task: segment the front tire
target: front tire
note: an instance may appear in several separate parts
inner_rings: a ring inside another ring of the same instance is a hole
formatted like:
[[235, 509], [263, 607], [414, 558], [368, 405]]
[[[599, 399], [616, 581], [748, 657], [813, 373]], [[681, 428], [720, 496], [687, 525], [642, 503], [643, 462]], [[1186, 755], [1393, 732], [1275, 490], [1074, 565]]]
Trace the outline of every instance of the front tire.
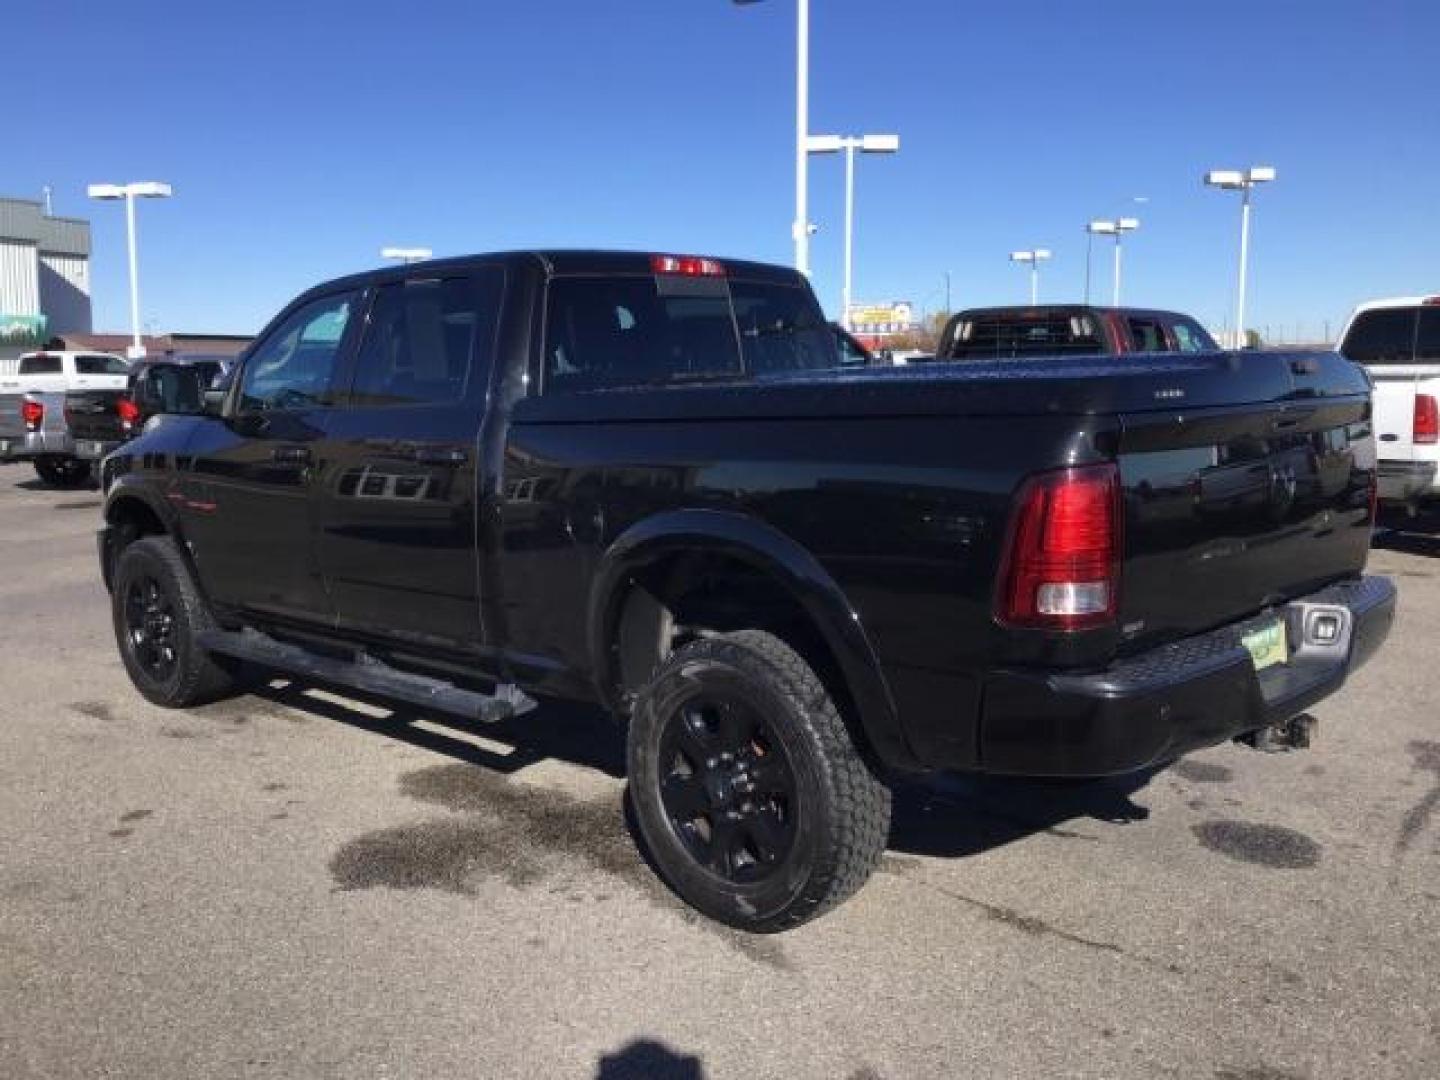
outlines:
[[235, 691], [235, 676], [198, 644], [198, 634], [215, 626], [207, 607], [196, 589], [188, 568], [171, 538], [155, 536], [140, 539], [123, 549], [116, 566], [112, 596], [112, 619], [122, 660], [135, 688], [148, 700], [163, 707], [184, 708], [213, 701]]
[[91, 479], [92, 467], [89, 461], [71, 457], [40, 457], [33, 462], [36, 472], [42, 481], [52, 486], [64, 488], [75, 488], [83, 485]]
[[699, 639], [672, 653], [638, 696], [629, 727], [628, 761], [631, 795], [639, 828], [661, 875], [686, 902], [714, 919], [751, 932], [777, 932], [800, 925], [840, 904], [865, 883], [885, 850], [890, 821], [890, 792], [865, 765], [828, 692], [805, 660], [781, 640], [765, 632], [748, 630]]

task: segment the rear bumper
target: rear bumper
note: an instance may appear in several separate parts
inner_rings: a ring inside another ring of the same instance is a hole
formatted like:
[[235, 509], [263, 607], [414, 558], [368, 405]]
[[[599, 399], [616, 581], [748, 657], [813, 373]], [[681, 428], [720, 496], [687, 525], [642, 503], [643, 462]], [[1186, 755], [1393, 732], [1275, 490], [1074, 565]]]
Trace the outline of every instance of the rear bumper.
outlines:
[[1381, 459], [1378, 464], [1378, 498], [1383, 503], [1411, 505], [1423, 498], [1439, 494], [1435, 488], [1437, 466], [1435, 462], [1402, 461]]
[[[1341, 687], [1349, 673], [1368, 660], [1390, 632], [1397, 593], [1388, 578], [1366, 577], [1333, 585], [1272, 612], [1124, 660], [1101, 672], [1085, 675], [1001, 672], [986, 682], [981, 727], [981, 767], [988, 772], [1022, 775], [1097, 776], [1130, 772], [1291, 719]], [[1292, 650], [1289, 662], [1257, 672], [1241, 638], [1278, 616], [1286, 618]], [[1343, 640], [1321, 647], [1303, 644], [1302, 625], [1310, 613], [1345, 611]]]
[[74, 438], [74, 453], [77, 458], [95, 461], [102, 459], [110, 453], [124, 444], [124, 440], [116, 439], [108, 439], [104, 440], [83, 438]]
[[0, 452], [0, 461], [24, 461], [47, 456], [74, 456], [75, 450], [74, 442], [68, 432], [39, 431], [18, 435], [0, 435], [0, 444], [4, 445]]

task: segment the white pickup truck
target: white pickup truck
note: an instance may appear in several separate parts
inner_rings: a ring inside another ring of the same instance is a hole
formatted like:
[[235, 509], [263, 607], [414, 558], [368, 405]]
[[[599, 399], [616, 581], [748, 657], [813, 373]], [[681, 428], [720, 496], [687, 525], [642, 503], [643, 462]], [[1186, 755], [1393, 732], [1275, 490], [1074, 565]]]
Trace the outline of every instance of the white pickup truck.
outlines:
[[1351, 360], [1364, 366], [1374, 381], [1373, 412], [1379, 462], [1379, 497], [1382, 503], [1404, 507], [1413, 513], [1426, 501], [1440, 499], [1440, 406], [1440, 296], [1379, 299], [1359, 305], [1348, 323], [1337, 348]]
[[123, 393], [128, 385], [129, 367], [122, 358], [110, 354], [60, 351], [26, 353], [13, 362], [13, 370], [0, 370], [0, 462], [31, 461], [41, 480], [57, 486], [74, 487], [89, 480], [93, 463], [78, 456], [66, 416], [67, 396], [93, 392]]

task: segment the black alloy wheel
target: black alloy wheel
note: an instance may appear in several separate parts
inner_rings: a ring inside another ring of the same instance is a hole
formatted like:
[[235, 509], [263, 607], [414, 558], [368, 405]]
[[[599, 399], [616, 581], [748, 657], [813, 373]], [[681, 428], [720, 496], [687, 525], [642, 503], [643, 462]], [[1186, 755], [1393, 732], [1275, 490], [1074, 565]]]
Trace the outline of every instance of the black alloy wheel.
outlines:
[[757, 629], [698, 637], [669, 655], [637, 695], [628, 730], [628, 796], [645, 848], [659, 874], [681, 899], [706, 915], [745, 931], [768, 933], [790, 929], [837, 906], [861, 887], [884, 854], [890, 820], [890, 792], [868, 768], [826, 687], [805, 659], [780, 638]]
[[242, 664], [209, 654], [200, 643], [199, 636], [216, 626], [208, 606], [196, 587], [189, 568], [175, 543], [167, 536], [147, 536], [137, 540], [120, 550], [113, 573], [112, 619], [121, 658], [134, 686], [147, 700], [164, 707], [183, 708], [215, 700], [238, 689], [237, 677], [245, 674]]
[[162, 683], [172, 678], [178, 661], [176, 634], [176, 612], [174, 603], [153, 576], [143, 575], [128, 580], [123, 601], [124, 623], [132, 654], [139, 665], [150, 678]]
[[713, 696], [700, 696], [678, 704], [665, 723], [660, 744], [660, 794], [670, 826], [695, 860], [723, 879], [736, 883], [754, 883], [775, 872], [790, 854], [796, 840], [797, 780], [782, 743], [777, 739], [765, 717], [742, 700]]

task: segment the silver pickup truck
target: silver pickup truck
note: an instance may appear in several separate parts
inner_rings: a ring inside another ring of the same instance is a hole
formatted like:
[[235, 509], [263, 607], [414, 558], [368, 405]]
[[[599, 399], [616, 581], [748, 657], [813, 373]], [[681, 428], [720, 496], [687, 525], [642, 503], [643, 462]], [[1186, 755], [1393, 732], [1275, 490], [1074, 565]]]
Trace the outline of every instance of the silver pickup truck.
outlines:
[[0, 369], [0, 463], [31, 461], [42, 480], [55, 486], [74, 487], [89, 482], [94, 462], [75, 443], [67, 414], [67, 394], [123, 393], [128, 385], [129, 367], [123, 359], [109, 354], [46, 350], [21, 355], [10, 370]]
[[31, 462], [40, 478], [46, 483], [61, 487], [76, 487], [88, 482], [92, 472], [92, 462], [75, 457], [76, 450], [65, 414], [66, 393], [62, 392], [24, 392], [0, 395], [0, 463]]

